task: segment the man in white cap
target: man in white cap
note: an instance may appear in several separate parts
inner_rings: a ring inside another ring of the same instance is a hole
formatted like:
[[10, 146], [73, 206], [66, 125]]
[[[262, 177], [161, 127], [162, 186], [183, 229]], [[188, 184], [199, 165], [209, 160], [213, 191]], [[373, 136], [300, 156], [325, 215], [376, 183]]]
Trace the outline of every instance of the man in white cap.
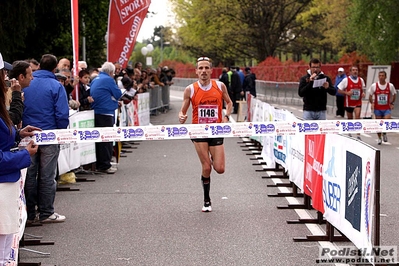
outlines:
[[343, 118], [345, 114], [344, 104], [344, 100], [345, 98], [343, 94], [338, 93], [338, 86], [341, 81], [345, 78], [347, 77], [342, 67], [341, 67], [339, 68], [338, 69], [338, 73], [335, 80], [335, 84], [334, 86], [337, 91], [336, 96], [336, 104], [337, 108], [336, 113], [336, 117], [340, 117]]

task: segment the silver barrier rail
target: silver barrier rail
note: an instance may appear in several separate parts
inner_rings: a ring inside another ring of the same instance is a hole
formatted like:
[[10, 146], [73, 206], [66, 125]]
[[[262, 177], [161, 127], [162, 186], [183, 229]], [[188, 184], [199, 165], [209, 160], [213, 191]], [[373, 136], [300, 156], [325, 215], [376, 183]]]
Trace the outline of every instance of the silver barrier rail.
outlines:
[[162, 87], [158, 85], [155, 85], [153, 89], [149, 89], [150, 99], [150, 111], [152, 115], [157, 115], [158, 111], [162, 111], [169, 108], [170, 98], [170, 89], [168, 85]]

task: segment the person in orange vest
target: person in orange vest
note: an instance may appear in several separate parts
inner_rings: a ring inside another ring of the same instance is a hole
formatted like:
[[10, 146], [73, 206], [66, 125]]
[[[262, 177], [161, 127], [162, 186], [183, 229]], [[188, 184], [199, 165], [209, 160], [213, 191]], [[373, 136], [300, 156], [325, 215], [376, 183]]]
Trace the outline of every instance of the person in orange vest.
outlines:
[[[185, 123], [188, 117], [187, 112], [191, 102], [192, 108], [192, 124], [226, 123], [229, 122], [232, 109], [232, 102], [230, 98], [225, 84], [219, 81], [211, 80], [212, 68], [211, 60], [207, 57], [201, 57], [197, 59], [196, 68], [196, 72], [199, 80], [186, 87], [184, 91], [183, 101], [181, 109], [179, 113], [179, 123]], [[201, 139], [197, 138], [192, 140], [202, 166], [202, 171], [201, 178], [204, 194], [204, 204], [202, 208], [203, 212], [212, 212], [210, 194], [210, 178], [212, 167], [217, 173], [222, 174], [225, 170], [225, 154], [223, 142], [224, 138], [207, 138]], [[226, 105], [226, 112], [223, 116], [223, 101]]]

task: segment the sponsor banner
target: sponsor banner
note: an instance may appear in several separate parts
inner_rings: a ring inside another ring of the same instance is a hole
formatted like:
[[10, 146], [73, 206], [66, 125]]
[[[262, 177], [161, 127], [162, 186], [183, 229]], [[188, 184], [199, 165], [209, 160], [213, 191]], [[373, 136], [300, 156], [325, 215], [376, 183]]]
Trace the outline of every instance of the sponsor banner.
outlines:
[[344, 155], [346, 151], [346, 145], [350, 144], [345, 142], [351, 139], [338, 135], [327, 135], [325, 141], [324, 156], [323, 179], [323, 188], [324, 216], [329, 222], [335, 226], [340, 226], [341, 219], [341, 215], [344, 211], [345, 207], [345, 191], [346, 185], [344, 177], [346, 175], [346, 171], [345, 167], [341, 167], [346, 163]]
[[[280, 164], [283, 168], [287, 169], [287, 162], [289, 158], [288, 153], [289, 155], [289, 150], [287, 146], [289, 137], [288, 134], [281, 134], [283, 135], [278, 135], [274, 137], [274, 142], [273, 149], [274, 159], [276, 163]], [[290, 121], [294, 121], [295, 117], [289, 112], [285, 110], [279, 109], [275, 109], [274, 116], [275, 121], [283, 121], [285, 122]], [[267, 126], [271, 127], [275, 128], [274, 124], [270, 124]]]
[[372, 191], [374, 191], [375, 169], [375, 150], [359, 142], [352, 139], [337, 135], [327, 135], [326, 137], [324, 157], [325, 161], [323, 175], [323, 198], [325, 211], [324, 216], [331, 224], [349, 238], [357, 248], [372, 248], [372, 243], [371, 239], [372, 233], [372, 220], [374, 209], [374, 199]]
[[140, 29], [144, 19], [145, 19], [151, 0], [111, 0], [109, 8], [107, 41], [107, 61], [112, 62], [119, 62], [124, 69], [128, 62], [136, 41]]
[[324, 214], [323, 198], [322, 191], [323, 187], [323, 179], [322, 175], [324, 159], [324, 153], [325, 135], [305, 135], [305, 142], [304, 183], [304, 192], [312, 198], [312, 204], [313, 208]]
[[89, 110], [87, 111], [82, 111], [73, 113], [69, 118], [69, 122], [70, 129], [68, 129], [64, 132], [60, 132], [57, 136], [60, 146], [60, 154], [58, 158], [58, 166], [60, 175], [66, 173], [83, 165], [91, 163], [96, 161], [95, 150], [95, 142], [79, 143], [76, 142], [76, 136], [80, 129], [89, 128], [94, 128], [94, 110]]
[[295, 184], [302, 192], [304, 189], [304, 173], [305, 151], [305, 145], [304, 136], [300, 135], [289, 136], [288, 147], [288, 152], [290, 159], [287, 165], [288, 168], [289, 180]]
[[[257, 136], [256, 138], [252, 137], [251, 138], [255, 139], [259, 139], [259, 142], [262, 143], [262, 149], [261, 156], [263, 160], [269, 168], [274, 168], [276, 167], [274, 159], [273, 149], [274, 143], [274, 135], [269, 135], [271, 136]], [[268, 122], [273, 121], [274, 117], [274, 112], [275, 108], [272, 106], [259, 100], [254, 98], [253, 101], [257, 103], [254, 104], [262, 109], [260, 115], [254, 116], [253, 122]]]
[[248, 92], [246, 92], [247, 106], [247, 122], [249, 122], [253, 121], [252, 117], [253, 113], [252, 115], [252, 110], [254, 110], [253, 105], [252, 107], [253, 99], [254, 99], [252, 95]]
[[150, 96], [149, 92], [145, 92], [147, 93], [142, 93], [136, 95], [138, 96], [138, 100], [133, 103], [137, 106], [138, 122], [137, 126], [145, 126], [150, 125]]

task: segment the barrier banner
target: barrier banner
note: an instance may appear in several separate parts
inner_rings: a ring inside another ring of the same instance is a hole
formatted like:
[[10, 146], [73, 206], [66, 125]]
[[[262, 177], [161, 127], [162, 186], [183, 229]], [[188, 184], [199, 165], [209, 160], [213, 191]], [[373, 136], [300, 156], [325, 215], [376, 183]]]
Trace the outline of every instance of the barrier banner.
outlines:
[[325, 211], [324, 216], [331, 224], [349, 238], [352, 243], [358, 248], [372, 248], [372, 224], [374, 209], [374, 196], [372, 192], [374, 191], [375, 169], [375, 159], [376, 151], [352, 139], [337, 135], [326, 135], [324, 154], [325, 164], [323, 175], [323, 194]]
[[[273, 148], [274, 142], [274, 136], [259, 136], [258, 138], [260, 143], [262, 143], [262, 148], [261, 155], [264, 161], [269, 168], [275, 168], [274, 153], [274, 146]], [[256, 100], [256, 105], [260, 107], [261, 107], [261, 115], [257, 114], [256, 110], [254, 116], [254, 121], [261, 122], [273, 121], [274, 111], [274, 107], [266, 103]]]
[[247, 117], [246, 121], [249, 122], [253, 121], [252, 115], [252, 110], [254, 110], [252, 104], [254, 97], [248, 92], [246, 92], [247, 106], [247, 113], [246, 117]]
[[[328, 135], [322, 131], [321, 125], [326, 124], [330, 120], [316, 121], [277, 121], [229, 123], [191, 124], [162, 125], [156, 126], [111, 127], [106, 128], [68, 129], [47, 130], [36, 132], [34, 136], [30, 138], [26, 138], [20, 142], [20, 146], [26, 146], [30, 139], [33, 139], [36, 144], [40, 145], [59, 144], [75, 142], [82, 143], [116, 141], [149, 140], [183, 139], [202, 138], [237, 137], [247, 137], [252, 136], [258, 139], [261, 137], [272, 137], [278, 135], [319, 135], [323, 136]], [[362, 133], [368, 131], [370, 124], [375, 128], [368, 133], [387, 132], [398, 132], [399, 120], [354, 120], [350, 123], [359, 123], [363, 128], [354, 130]], [[336, 132], [340, 134], [351, 133], [346, 128], [340, 126], [348, 123], [341, 121], [330, 121], [328, 125], [330, 128], [337, 127]], [[244, 132], [239, 134], [234, 132], [240, 132]], [[331, 126], [332, 122], [335, 126]]]
[[292, 182], [302, 191], [304, 190], [304, 173], [305, 151], [305, 147], [304, 136], [300, 135], [289, 135], [289, 141], [288, 145], [289, 155], [290, 159], [288, 163], [288, 168], [289, 180]]
[[107, 61], [112, 62], [117, 62], [121, 64], [122, 68], [126, 67], [135, 44], [139, 31], [147, 13], [151, 0], [111, 0], [109, 8], [107, 40]]
[[137, 106], [136, 105], [138, 124], [136, 125], [145, 126], [150, 124], [150, 96], [149, 92], [145, 92], [147, 93], [142, 93], [138, 94], [138, 99], [135, 103]]
[[304, 174], [304, 193], [308, 195], [312, 198], [312, 204], [313, 208], [324, 214], [323, 198], [322, 191], [323, 182], [322, 171], [323, 171], [324, 153], [325, 135], [305, 135], [305, 160], [304, 165], [305, 169]]
[[[289, 159], [288, 154], [289, 153], [287, 145], [288, 143], [288, 139], [289, 135], [285, 134], [283, 135], [278, 135], [274, 136], [274, 142], [273, 149], [274, 159], [276, 163], [280, 164], [283, 168], [287, 169], [287, 160]], [[279, 109], [274, 109], [274, 121], [296, 121], [295, 116], [294, 116], [289, 112], [285, 110]], [[288, 123], [289, 127], [291, 127], [291, 123]]]
[[[66, 143], [60, 143], [60, 153], [58, 159], [58, 170], [60, 175], [68, 172], [71, 170], [78, 168], [82, 165], [88, 164], [96, 161], [95, 148], [95, 143], [84, 143], [68, 142]], [[73, 113], [69, 118], [69, 125], [70, 129], [75, 129], [94, 128], [94, 110], [89, 110], [87, 111], [82, 111]]]

